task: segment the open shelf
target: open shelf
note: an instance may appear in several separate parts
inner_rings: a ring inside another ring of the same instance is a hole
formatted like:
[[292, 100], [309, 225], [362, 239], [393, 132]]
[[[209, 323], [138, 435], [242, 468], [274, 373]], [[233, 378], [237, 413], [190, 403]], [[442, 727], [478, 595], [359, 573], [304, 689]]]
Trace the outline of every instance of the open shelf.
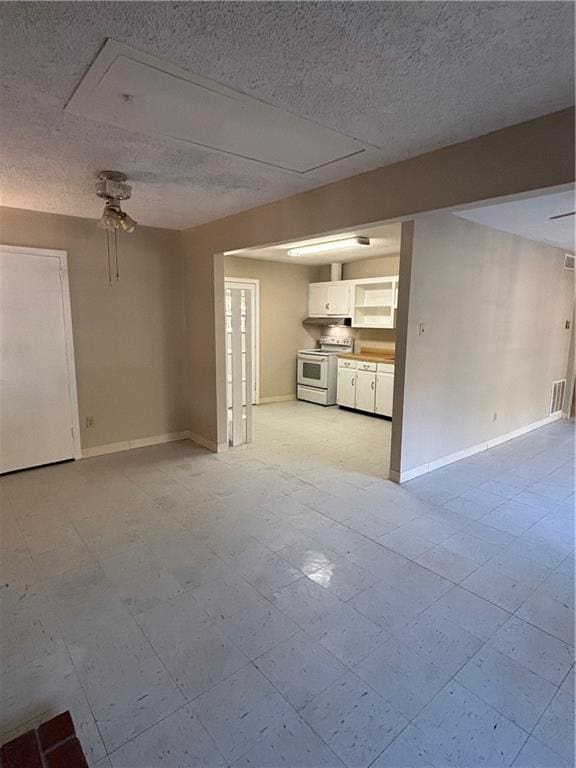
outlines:
[[398, 277], [393, 276], [374, 279], [369, 279], [364, 282], [360, 280], [356, 282], [354, 300], [354, 312], [352, 326], [359, 328], [394, 328]]

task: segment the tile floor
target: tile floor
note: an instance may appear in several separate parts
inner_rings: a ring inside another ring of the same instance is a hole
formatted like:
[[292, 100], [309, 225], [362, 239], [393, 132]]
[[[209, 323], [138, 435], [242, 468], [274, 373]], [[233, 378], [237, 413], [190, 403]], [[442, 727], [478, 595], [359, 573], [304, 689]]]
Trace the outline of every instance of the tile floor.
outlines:
[[574, 661], [574, 489], [572, 424], [560, 422], [399, 487], [383, 479], [378, 461], [388, 449], [389, 425], [377, 419], [291, 403], [258, 408], [255, 445], [215, 456], [185, 441], [6, 476], [0, 480], [2, 577], [0, 585], [3, 641], [0, 728], [3, 741], [65, 709], [70, 709], [91, 766], [125, 768], [241, 766], [245, 768], [416, 768], [421, 766], [559, 768], [573, 765]]

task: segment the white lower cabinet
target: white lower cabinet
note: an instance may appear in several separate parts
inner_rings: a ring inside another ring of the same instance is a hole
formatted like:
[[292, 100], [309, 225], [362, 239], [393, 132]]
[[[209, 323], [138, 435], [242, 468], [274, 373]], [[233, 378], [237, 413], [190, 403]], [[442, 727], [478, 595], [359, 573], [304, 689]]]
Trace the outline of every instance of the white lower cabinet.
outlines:
[[337, 405], [352, 408], [355, 408], [355, 394], [356, 372], [355, 368], [345, 367], [340, 366], [338, 369], [337, 390]]
[[377, 373], [363, 370], [356, 370], [356, 394], [355, 407], [356, 409], [373, 413], [375, 412], [375, 403], [376, 381]]
[[380, 415], [392, 417], [394, 378], [394, 373], [383, 373], [377, 372], [375, 407], [375, 412]]
[[337, 405], [390, 417], [392, 416], [394, 369], [393, 364], [387, 364], [359, 362], [344, 359], [339, 361], [337, 387]]

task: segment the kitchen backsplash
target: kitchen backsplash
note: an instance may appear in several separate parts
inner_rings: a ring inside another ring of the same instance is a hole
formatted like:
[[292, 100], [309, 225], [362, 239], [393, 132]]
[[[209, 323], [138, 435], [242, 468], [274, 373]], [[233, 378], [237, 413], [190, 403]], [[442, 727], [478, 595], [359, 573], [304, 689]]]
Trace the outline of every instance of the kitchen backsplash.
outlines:
[[322, 335], [327, 335], [339, 337], [352, 337], [354, 340], [354, 351], [358, 352], [361, 346], [367, 346], [385, 349], [395, 349], [395, 329], [357, 329], [349, 327], [332, 327], [328, 329], [323, 329]]

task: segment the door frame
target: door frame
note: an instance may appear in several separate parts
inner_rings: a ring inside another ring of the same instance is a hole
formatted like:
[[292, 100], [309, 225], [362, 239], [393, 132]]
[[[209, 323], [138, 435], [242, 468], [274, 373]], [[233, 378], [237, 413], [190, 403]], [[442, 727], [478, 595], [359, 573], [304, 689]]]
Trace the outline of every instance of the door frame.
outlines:
[[69, 396], [71, 407], [71, 427], [73, 440], [74, 458], [77, 460], [82, 458], [82, 454], [80, 438], [80, 429], [75, 360], [74, 350], [68, 269], [68, 256], [67, 251], [21, 246], [13, 246], [0, 243], [0, 253], [9, 253], [17, 255], [32, 254], [36, 256], [56, 258], [59, 260], [59, 268], [62, 309], [64, 324]]
[[229, 284], [240, 284], [243, 286], [250, 285], [254, 287], [254, 304], [252, 316], [252, 326], [253, 332], [252, 337], [253, 397], [255, 406], [260, 403], [260, 280], [252, 278], [238, 278], [231, 276], [225, 276], [224, 285], [225, 289]]

